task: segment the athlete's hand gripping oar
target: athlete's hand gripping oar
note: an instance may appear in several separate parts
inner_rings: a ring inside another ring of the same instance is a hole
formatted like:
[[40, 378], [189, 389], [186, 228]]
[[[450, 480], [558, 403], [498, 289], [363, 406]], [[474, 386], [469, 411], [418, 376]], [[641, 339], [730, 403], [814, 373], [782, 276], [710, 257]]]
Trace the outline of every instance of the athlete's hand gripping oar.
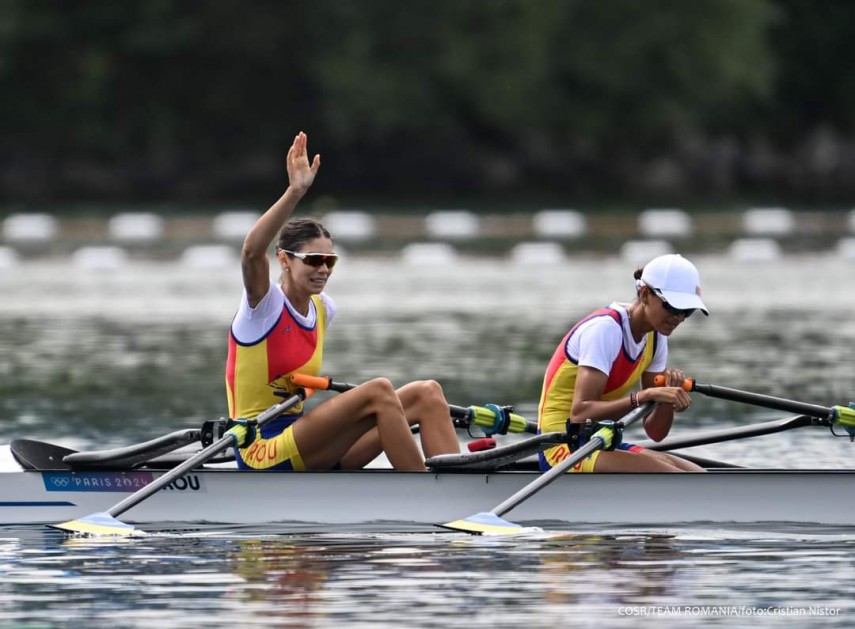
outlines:
[[[517, 414], [495, 405], [462, 407], [450, 404], [448, 406], [452, 418], [463, 422], [465, 427], [472, 423], [482, 427], [488, 435], [495, 434], [504, 434], [508, 432], [537, 434], [537, 424]], [[339, 392], [349, 391], [359, 385], [333, 381], [329, 376], [312, 376], [304, 374], [295, 374], [289, 377], [295, 385], [318, 390], [329, 390]]]
[[490, 533], [510, 535], [523, 532], [525, 528], [500, 517], [545, 487], [595, 451], [611, 447], [617, 429], [626, 427], [646, 417], [656, 406], [657, 402], [647, 402], [612, 424], [604, 424], [597, 432], [592, 435], [589, 441], [570, 456], [528, 484], [503, 502], [487, 512], [478, 513], [463, 519], [439, 525], [444, 528], [476, 534]]
[[[139, 533], [136, 528], [115, 518], [135, 506], [167, 485], [197, 467], [212, 459], [225, 448], [239, 444], [245, 436], [238, 428], [246, 432], [246, 426], [239, 426], [229, 430], [218, 440], [184, 462], [132, 494], [105, 512], [95, 513], [76, 520], [48, 526], [70, 532], [97, 535], [127, 536]], [[255, 426], [259, 428], [269, 421], [277, 417], [306, 398], [307, 394], [303, 388], [282, 402], [269, 408], [254, 419]]]
[[853, 437], [855, 437], [855, 403], [848, 406], [837, 406], [829, 407], [735, 389], [708, 384], [700, 384], [693, 378], [687, 378], [681, 385], [686, 392], [698, 392], [711, 397], [754, 405], [761, 407], [796, 413], [819, 419], [828, 425], [840, 425]]

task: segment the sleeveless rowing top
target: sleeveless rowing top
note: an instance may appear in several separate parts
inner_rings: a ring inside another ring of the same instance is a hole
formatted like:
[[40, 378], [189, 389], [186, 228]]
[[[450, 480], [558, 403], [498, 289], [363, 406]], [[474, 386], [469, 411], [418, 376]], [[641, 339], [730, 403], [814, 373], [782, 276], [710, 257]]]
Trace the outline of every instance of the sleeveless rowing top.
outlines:
[[571, 412], [578, 368], [577, 360], [572, 357], [567, 348], [571, 337], [578, 332], [581, 325], [597, 317], [611, 317], [620, 327], [623, 338], [620, 349], [614, 357], [609, 369], [607, 382], [601, 400], [612, 400], [627, 395], [639, 381], [643, 372], [651, 365], [660, 338], [658, 333], [654, 331], [648, 333], [643, 346], [636, 356], [631, 355], [627, 349], [627, 329], [623, 324], [623, 317], [627, 316], [625, 310], [609, 307], [592, 312], [574, 325], [564, 337], [556, 349], [546, 369], [538, 412], [538, 428], [540, 433], [553, 432], [564, 432]]
[[[247, 343], [238, 341], [232, 328], [229, 335], [226, 384], [230, 418], [253, 418], [271, 406], [284, 400], [275, 392], [284, 392], [290, 396], [296, 389], [286, 377], [292, 373], [319, 375], [321, 370], [325, 330], [328, 322], [327, 302], [319, 295], [312, 295], [310, 305], [316, 313], [312, 325], [306, 325], [298, 320], [288, 307], [286, 297], [278, 320], [260, 339]], [[303, 410], [301, 403], [289, 410], [289, 414], [299, 414]]]

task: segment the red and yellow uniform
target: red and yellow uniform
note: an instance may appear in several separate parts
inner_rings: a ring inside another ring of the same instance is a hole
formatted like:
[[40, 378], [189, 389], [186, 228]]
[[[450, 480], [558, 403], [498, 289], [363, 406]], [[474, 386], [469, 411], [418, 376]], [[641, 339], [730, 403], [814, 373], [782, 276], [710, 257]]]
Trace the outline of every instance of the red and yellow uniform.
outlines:
[[[556, 349], [546, 369], [538, 412], [538, 428], [540, 433], [565, 431], [572, 407], [576, 380], [579, 368], [578, 357], [572, 356], [568, 348], [572, 337], [579, 332], [579, 327], [597, 317], [609, 317], [619, 326], [612, 330], [617, 335], [617, 328], [621, 330], [622, 341], [616, 355], [609, 357], [608, 378], [601, 400], [611, 400], [626, 396], [639, 382], [642, 374], [652, 364], [660, 338], [657, 332], [650, 332], [636, 355], [632, 355], [627, 348], [630, 344], [625, 342], [628, 331], [628, 322], [624, 321], [626, 310], [611, 307], [598, 310], [586, 316], [570, 329]], [[572, 454], [567, 444], [562, 444], [548, 449], [539, 455], [541, 468], [546, 471]], [[591, 472], [598, 456], [599, 450], [578, 464], [570, 471]], [[641, 449], [631, 444], [621, 444], [618, 448], [633, 451]]]
[[[312, 325], [306, 325], [298, 319], [284, 300], [278, 320], [261, 338], [249, 343], [242, 343], [236, 338], [233, 327], [229, 340], [226, 380], [229, 409], [231, 418], [252, 418], [283, 400], [274, 393], [283, 392], [290, 396], [296, 389], [286, 377], [297, 372], [312, 375], [320, 375], [322, 362], [325, 330], [328, 322], [327, 303], [320, 295], [313, 295], [311, 302], [316, 314]], [[259, 437], [245, 448], [235, 450], [239, 467], [257, 469], [304, 470], [305, 466], [294, 442], [291, 425], [302, 415], [302, 402], [288, 413], [263, 425]]]

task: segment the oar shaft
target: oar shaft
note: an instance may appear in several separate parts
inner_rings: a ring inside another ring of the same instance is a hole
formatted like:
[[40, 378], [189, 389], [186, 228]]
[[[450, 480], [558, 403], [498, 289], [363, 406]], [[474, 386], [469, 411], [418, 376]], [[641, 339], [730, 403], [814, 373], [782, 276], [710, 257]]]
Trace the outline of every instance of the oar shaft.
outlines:
[[691, 390], [699, 392], [710, 397], [751, 404], [776, 410], [795, 413], [828, 420], [834, 420], [837, 414], [833, 408], [750, 392], [709, 384], [701, 384], [692, 380]]
[[[572, 455], [549, 470], [511, 496], [489, 512], [500, 517], [501, 516], [548, 485], [571, 468], [594, 452], [606, 446], [605, 441], [602, 437], [595, 433], [587, 444], [575, 451]], [[655, 402], [647, 402], [621, 419], [619, 423], [626, 427], [642, 419], [653, 410]]]
[[637, 444], [649, 450], [660, 451], [669, 451], [725, 442], [733, 440], [763, 436], [803, 427], [814, 426], [819, 424], [816, 418], [806, 415], [800, 415], [789, 419], [775, 420], [743, 426], [708, 431], [671, 438], [660, 442], [640, 442]]
[[[207, 461], [226, 448], [233, 445], [235, 437], [230, 434], [226, 434], [217, 441], [202, 450], [176, 467], [118, 503], [106, 512], [111, 516], [116, 517], [135, 506], [167, 485]], [[305, 393], [301, 391], [284, 401], [268, 409], [256, 417], [258, 428], [281, 414], [305, 398]]]

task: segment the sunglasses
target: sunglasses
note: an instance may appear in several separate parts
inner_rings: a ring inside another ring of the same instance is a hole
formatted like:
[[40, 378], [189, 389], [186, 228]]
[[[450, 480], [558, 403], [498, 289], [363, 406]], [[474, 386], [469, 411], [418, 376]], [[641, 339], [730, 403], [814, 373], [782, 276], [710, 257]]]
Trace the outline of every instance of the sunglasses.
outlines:
[[673, 306], [663, 297], [660, 290], [652, 287], [648, 286], [661, 302], [665, 310], [672, 315], [677, 316], [682, 316], [686, 319], [692, 316], [692, 315], [697, 309], [693, 308], [689, 309], [680, 309]]
[[317, 268], [325, 264], [328, 269], [332, 269], [338, 261], [339, 257], [337, 254], [311, 253], [304, 253], [281, 249], [286, 253], [301, 260], [301, 261], [310, 266]]

